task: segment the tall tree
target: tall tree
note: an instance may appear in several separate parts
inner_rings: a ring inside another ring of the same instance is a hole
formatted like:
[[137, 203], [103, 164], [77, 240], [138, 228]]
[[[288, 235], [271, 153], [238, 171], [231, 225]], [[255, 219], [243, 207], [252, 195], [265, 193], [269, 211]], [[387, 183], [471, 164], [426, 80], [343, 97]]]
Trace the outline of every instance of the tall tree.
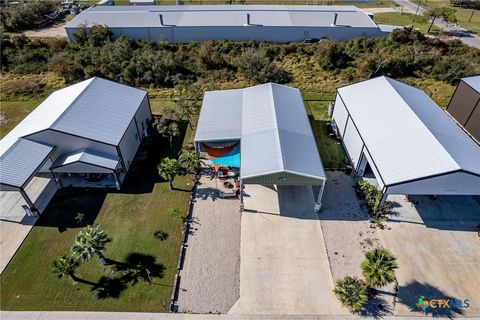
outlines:
[[167, 157], [168, 158], [163, 158], [158, 166], [158, 170], [160, 177], [161, 177], [169, 182], [169, 191], [173, 190], [173, 181], [179, 171], [179, 165], [178, 160], [169, 158]]
[[365, 254], [365, 260], [361, 264], [361, 271], [367, 282], [369, 284], [374, 287], [382, 287], [395, 280], [395, 269], [399, 267], [397, 266], [396, 259], [387, 249], [378, 248], [373, 250], [369, 251]]
[[82, 279], [74, 273], [76, 269], [79, 265], [79, 261], [72, 253], [68, 253], [53, 261], [53, 267], [51, 271], [60, 279], [69, 276], [73, 280], [77, 282], [92, 285], [96, 285], [96, 283]]
[[183, 166], [188, 172], [192, 173], [196, 173], [200, 168], [203, 162], [200, 157], [199, 153], [193, 150], [184, 150], [180, 156], [179, 159], [179, 164]]
[[101, 259], [103, 258], [103, 254], [105, 250], [106, 243], [110, 241], [109, 237], [105, 231], [101, 229], [99, 225], [91, 226], [89, 225], [79, 232], [76, 237], [74, 244], [71, 250], [74, 255], [77, 256], [80, 261], [89, 261], [93, 255], [97, 255]]

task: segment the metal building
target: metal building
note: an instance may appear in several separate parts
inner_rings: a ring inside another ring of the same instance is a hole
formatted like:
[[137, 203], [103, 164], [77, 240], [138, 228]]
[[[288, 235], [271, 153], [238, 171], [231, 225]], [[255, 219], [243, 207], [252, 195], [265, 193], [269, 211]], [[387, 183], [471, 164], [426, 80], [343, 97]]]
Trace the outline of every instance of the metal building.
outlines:
[[365, 36], [370, 37], [386, 35], [391, 29], [378, 26], [366, 12], [353, 6], [305, 6], [271, 5], [206, 5], [202, 6], [104, 6], [92, 7], [82, 12], [65, 26], [70, 41], [75, 42], [74, 34], [79, 27], [88, 29], [95, 25], [106, 25], [112, 30], [114, 37], [124, 36], [135, 39], [166, 41], [178, 43], [187, 43], [192, 41], [215, 40], [249, 41], [250, 40], [282, 43], [327, 38], [338, 40], [346, 40], [351, 38]]
[[[233, 142], [239, 142], [240, 148], [240, 179], [241, 187], [245, 184], [276, 185], [305, 185], [320, 186], [317, 198], [317, 208], [320, 207], [326, 177], [317, 147], [299, 90], [278, 84], [269, 83], [243, 89], [205, 92], [204, 98], [197, 127], [195, 139], [195, 147], [197, 151], [202, 151], [204, 144], [213, 145], [231, 144]], [[239, 193], [242, 201], [243, 193]]]
[[458, 85], [452, 97], [446, 110], [480, 145], [480, 75], [471, 77], [463, 78]]
[[392, 194], [421, 195], [480, 195], [480, 147], [423, 91], [387, 77], [379, 77], [337, 89], [337, 93], [333, 113], [333, 124], [343, 144], [356, 175], [361, 176], [373, 175], [385, 196]]
[[0, 141], [0, 188], [3, 200], [6, 191], [19, 191], [26, 205], [25, 211], [42, 211], [59, 187], [86, 187], [119, 188], [130, 168], [132, 162], [142, 140], [147, 134], [147, 129], [152, 117], [147, 95], [145, 91], [95, 77], [54, 92]]

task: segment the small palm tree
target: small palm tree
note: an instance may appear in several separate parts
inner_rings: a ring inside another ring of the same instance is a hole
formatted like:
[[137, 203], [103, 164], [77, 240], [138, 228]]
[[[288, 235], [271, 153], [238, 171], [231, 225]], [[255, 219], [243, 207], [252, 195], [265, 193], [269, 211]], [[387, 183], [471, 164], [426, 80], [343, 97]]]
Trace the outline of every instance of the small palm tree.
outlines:
[[359, 278], [355, 277], [346, 276], [346, 277], [337, 281], [335, 287], [333, 291], [336, 296], [344, 307], [347, 307], [350, 311], [355, 312], [359, 310], [367, 303], [368, 299], [367, 290], [365, 284]]
[[168, 158], [163, 158], [158, 166], [158, 171], [161, 178], [168, 180], [170, 192], [173, 188], [173, 181], [176, 175], [178, 174], [179, 170], [179, 164], [177, 160], [176, 159], [172, 159], [167, 157]]
[[361, 264], [361, 269], [362, 273], [366, 280], [368, 284], [374, 287], [382, 287], [395, 280], [395, 273], [394, 269], [398, 268], [395, 257], [386, 249], [377, 248], [366, 253], [365, 256], [365, 260]]
[[193, 150], [186, 150], [181, 154], [179, 158], [179, 162], [188, 172], [193, 173], [197, 172], [200, 168], [203, 162], [200, 158], [200, 154]]
[[101, 229], [99, 225], [93, 226], [89, 225], [78, 233], [75, 239], [74, 245], [71, 250], [74, 255], [77, 256], [80, 261], [89, 261], [93, 255], [97, 255], [100, 259], [103, 258], [103, 252], [104, 252], [106, 243], [109, 242], [109, 238], [105, 231]]
[[74, 281], [75, 279], [75, 271], [79, 264], [78, 260], [70, 253], [71, 254], [66, 254], [55, 260], [53, 263], [52, 273], [54, 273], [58, 278], [62, 278], [66, 276], [70, 276]]

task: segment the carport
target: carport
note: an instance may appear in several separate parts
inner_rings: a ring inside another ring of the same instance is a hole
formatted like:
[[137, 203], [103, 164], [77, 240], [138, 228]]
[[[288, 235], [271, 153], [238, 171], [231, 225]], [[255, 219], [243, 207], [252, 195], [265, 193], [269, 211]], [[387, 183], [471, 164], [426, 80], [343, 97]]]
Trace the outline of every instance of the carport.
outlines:
[[361, 177], [371, 170], [384, 196], [382, 202], [390, 195], [480, 195], [480, 147], [423, 91], [387, 77], [379, 77], [344, 87], [338, 89], [333, 112], [333, 124], [342, 141], [356, 176]]
[[240, 200], [243, 208], [244, 185], [248, 184], [286, 186], [315, 186], [315, 195], [316, 209], [320, 210], [326, 176], [299, 89], [271, 83], [260, 85], [243, 89], [205, 92], [195, 138], [195, 146], [197, 151], [202, 151], [202, 144], [215, 144], [219, 145], [234, 141], [240, 141]]
[[32, 215], [32, 213], [41, 213], [44, 209], [58, 188], [52, 173], [49, 169], [52, 163], [50, 158], [55, 149], [55, 147], [20, 138], [1, 155], [0, 162], [1, 173], [0, 176], [0, 188], [2, 195], [2, 219], [17, 222], [21, 222], [25, 215]]

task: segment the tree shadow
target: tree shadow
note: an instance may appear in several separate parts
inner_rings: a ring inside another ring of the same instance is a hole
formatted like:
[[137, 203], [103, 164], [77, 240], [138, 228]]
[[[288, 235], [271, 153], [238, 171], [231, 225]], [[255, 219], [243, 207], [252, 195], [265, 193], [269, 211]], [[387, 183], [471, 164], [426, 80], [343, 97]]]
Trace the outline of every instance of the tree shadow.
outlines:
[[[439, 289], [428, 284], [427, 284], [414, 281], [404, 286], [400, 286], [398, 290], [397, 299], [398, 303], [405, 305], [413, 312], [419, 312], [436, 317], [445, 317], [452, 318], [456, 315], [461, 315], [465, 312], [461, 309], [456, 307], [451, 303], [449, 308], [432, 308], [428, 307], [424, 309], [417, 305], [419, 302], [419, 298], [423, 298], [424, 301], [435, 299], [444, 299], [455, 300], [457, 299], [448, 295]], [[457, 297], [460, 298], [464, 297]]]
[[379, 297], [375, 296], [375, 297], [369, 299], [367, 305], [359, 311], [359, 315], [363, 317], [371, 318], [376, 319], [381, 319], [384, 317], [392, 314], [392, 310], [391, 309], [385, 301]]
[[123, 278], [113, 278], [102, 276], [99, 280], [97, 284], [92, 287], [91, 291], [96, 291], [97, 298], [100, 299], [115, 298], [119, 298], [121, 294], [127, 287], [126, 283]]

